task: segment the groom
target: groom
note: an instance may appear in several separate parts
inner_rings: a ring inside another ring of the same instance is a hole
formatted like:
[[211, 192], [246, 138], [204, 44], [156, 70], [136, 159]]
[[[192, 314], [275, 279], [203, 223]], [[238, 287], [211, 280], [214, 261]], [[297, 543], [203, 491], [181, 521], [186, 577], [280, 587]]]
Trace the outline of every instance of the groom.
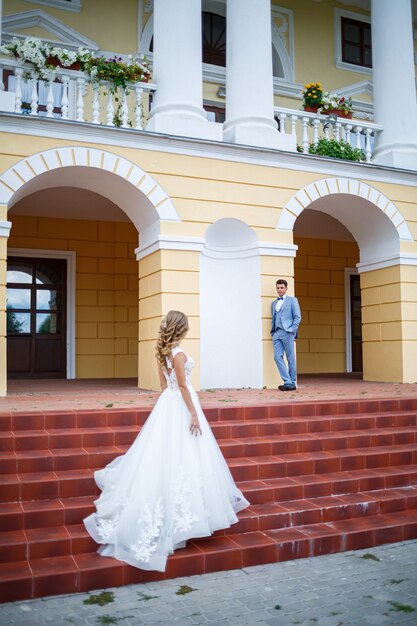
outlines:
[[[283, 382], [284, 383], [277, 388], [282, 391], [290, 391], [296, 389], [296, 364], [294, 344], [298, 334], [298, 329], [301, 319], [301, 314], [299, 304], [297, 298], [287, 295], [287, 281], [283, 279], [276, 280], [277, 299], [273, 301], [271, 308], [272, 317], [271, 334], [273, 340], [274, 354], [274, 359]], [[284, 352], [288, 363], [288, 368], [284, 360]]]

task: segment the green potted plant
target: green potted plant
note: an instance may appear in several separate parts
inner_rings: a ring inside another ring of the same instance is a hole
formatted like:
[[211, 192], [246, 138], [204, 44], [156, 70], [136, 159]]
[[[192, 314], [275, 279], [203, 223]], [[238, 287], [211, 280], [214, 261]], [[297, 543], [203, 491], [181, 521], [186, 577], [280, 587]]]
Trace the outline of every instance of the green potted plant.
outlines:
[[358, 148], [353, 148], [347, 141], [340, 140], [320, 138], [315, 146], [312, 142], [309, 147], [309, 153], [318, 155], [358, 162], [366, 162], [366, 156], [364, 151]]
[[112, 93], [116, 93], [119, 88], [126, 90], [130, 83], [143, 82], [148, 82], [150, 78], [151, 74], [146, 58], [136, 59], [130, 54], [127, 60], [116, 56], [107, 58], [103, 57], [91, 57], [83, 63], [83, 69], [89, 75], [92, 82], [99, 85], [106, 84]]
[[321, 105], [323, 92], [321, 83], [317, 82], [313, 82], [305, 85], [302, 93], [303, 97], [303, 110], [310, 112], [317, 112]]
[[330, 94], [329, 92], [324, 92], [322, 96], [321, 104], [318, 112], [327, 115], [333, 113], [341, 117], [352, 119], [352, 103], [351, 98], [347, 99], [343, 97], [339, 97], [337, 93]]

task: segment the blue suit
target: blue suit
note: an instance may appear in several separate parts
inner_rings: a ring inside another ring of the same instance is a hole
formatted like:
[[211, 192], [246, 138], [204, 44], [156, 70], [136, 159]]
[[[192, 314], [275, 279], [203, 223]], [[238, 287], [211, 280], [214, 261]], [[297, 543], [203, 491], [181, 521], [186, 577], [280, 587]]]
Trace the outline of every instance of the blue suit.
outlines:
[[[272, 321], [271, 330], [271, 335], [273, 340], [274, 354], [274, 359], [281, 377], [284, 385], [296, 386], [296, 363], [294, 345], [295, 340], [298, 335], [298, 327], [301, 321], [301, 314], [299, 304], [297, 298], [285, 295], [280, 311], [276, 312], [277, 299], [272, 303], [271, 310]], [[288, 368], [284, 360], [284, 353], [287, 359]]]

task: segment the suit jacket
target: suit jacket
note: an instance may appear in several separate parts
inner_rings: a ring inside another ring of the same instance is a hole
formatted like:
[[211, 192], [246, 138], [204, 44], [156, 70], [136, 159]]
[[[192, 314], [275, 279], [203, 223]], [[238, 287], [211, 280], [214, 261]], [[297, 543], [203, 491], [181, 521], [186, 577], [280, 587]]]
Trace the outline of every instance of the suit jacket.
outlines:
[[[298, 327], [301, 321], [301, 313], [299, 304], [297, 299], [298, 298], [286, 295], [281, 308], [281, 321], [283, 328], [285, 331], [294, 333], [296, 339], [298, 335]], [[274, 336], [276, 325], [276, 319], [275, 321], [276, 311], [275, 306], [277, 302], [277, 299], [272, 302], [271, 309], [272, 322], [271, 327], [271, 336]]]

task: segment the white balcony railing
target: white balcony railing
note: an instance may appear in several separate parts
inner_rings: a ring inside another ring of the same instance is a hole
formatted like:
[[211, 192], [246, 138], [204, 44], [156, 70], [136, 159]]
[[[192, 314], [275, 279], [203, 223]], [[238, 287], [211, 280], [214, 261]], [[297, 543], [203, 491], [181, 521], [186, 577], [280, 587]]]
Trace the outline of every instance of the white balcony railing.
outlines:
[[[107, 85], [98, 86], [91, 83], [88, 76], [83, 72], [60, 68], [50, 74], [47, 80], [39, 80], [30, 64], [22, 65], [9, 57], [2, 57], [0, 61], [0, 68], [7, 91], [0, 92], [0, 110], [33, 116], [70, 120], [108, 126], [143, 130], [145, 126], [145, 114], [149, 109], [149, 102], [144, 102], [157, 87], [155, 84], [140, 82], [129, 85], [127, 90], [119, 90], [114, 94]], [[364, 120], [339, 118], [331, 122], [328, 116], [302, 111], [278, 107], [273, 110], [279, 123], [279, 132], [294, 134], [303, 153], [308, 154], [310, 144], [316, 145], [320, 137], [346, 140], [352, 147], [363, 149], [368, 163], [372, 162], [373, 147], [376, 134], [383, 130], [382, 126]]]
[[274, 109], [276, 119], [278, 119], [280, 132], [290, 133], [296, 137], [303, 153], [309, 153], [310, 143], [316, 146], [321, 136], [327, 139], [343, 140], [347, 142], [354, 148], [362, 149], [366, 157], [366, 162], [371, 163], [376, 134], [382, 131], [383, 127], [374, 123], [357, 119], [348, 119], [340, 117], [333, 121], [326, 115], [278, 107]]
[[120, 90], [116, 93], [112, 93], [108, 85], [98, 86], [92, 84], [85, 73], [58, 67], [55, 72], [50, 72], [49, 80], [39, 80], [31, 65], [22, 65], [10, 58], [1, 58], [0, 65], [6, 90], [15, 96], [8, 101], [13, 104], [8, 110], [16, 113], [93, 123], [141, 130], [143, 126], [143, 99], [145, 94], [156, 90], [156, 85], [140, 82], [129, 85], [127, 90]]

